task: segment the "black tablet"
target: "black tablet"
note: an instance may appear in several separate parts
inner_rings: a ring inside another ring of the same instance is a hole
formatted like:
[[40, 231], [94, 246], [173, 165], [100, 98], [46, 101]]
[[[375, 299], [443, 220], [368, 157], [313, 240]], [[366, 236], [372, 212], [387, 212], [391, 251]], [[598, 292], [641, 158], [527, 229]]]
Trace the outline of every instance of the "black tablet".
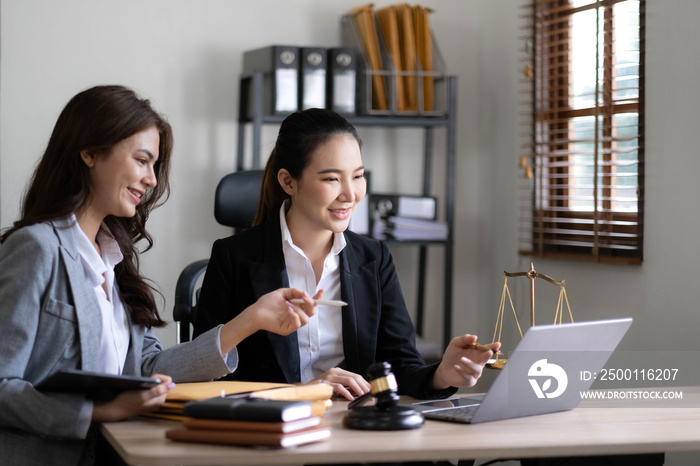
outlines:
[[90, 372], [78, 370], [63, 370], [54, 374], [44, 381], [36, 386], [37, 390], [49, 392], [61, 392], [84, 393], [89, 398], [98, 401], [108, 401], [112, 399], [118, 394], [124, 391], [148, 389], [160, 383], [160, 379], [156, 379], [143, 376], [121, 375]]

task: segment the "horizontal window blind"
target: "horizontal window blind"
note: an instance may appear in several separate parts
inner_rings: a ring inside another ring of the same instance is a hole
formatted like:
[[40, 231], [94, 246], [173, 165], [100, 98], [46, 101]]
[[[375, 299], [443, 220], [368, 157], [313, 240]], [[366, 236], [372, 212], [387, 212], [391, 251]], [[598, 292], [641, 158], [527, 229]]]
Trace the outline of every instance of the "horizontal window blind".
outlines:
[[644, 181], [643, 118], [644, 74], [644, 0], [536, 0], [524, 6], [522, 102], [522, 139], [520, 161], [523, 176], [520, 185], [519, 248], [521, 255], [607, 262], [640, 264], [643, 256]]

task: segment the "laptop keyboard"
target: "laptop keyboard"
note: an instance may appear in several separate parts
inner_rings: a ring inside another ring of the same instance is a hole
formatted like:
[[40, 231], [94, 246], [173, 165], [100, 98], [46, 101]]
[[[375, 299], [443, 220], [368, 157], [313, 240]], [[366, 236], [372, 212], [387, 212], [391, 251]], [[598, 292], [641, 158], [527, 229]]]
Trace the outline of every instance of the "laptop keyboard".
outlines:
[[477, 404], [461, 407], [450, 408], [442, 410], [433, 411], [424, 413], [424, 417], [432, 419], [440, 419], [464, 422], [469, 422], [469, 421], [479, 405]]

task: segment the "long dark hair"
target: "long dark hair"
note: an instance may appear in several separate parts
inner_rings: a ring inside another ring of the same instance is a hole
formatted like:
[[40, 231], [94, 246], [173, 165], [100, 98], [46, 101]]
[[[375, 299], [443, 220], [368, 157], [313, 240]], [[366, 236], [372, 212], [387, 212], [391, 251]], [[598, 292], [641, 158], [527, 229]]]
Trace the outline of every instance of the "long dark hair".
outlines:
[[129, 218], [107, 216], [104, 221], [119, 245], [124, 258], [114, 269], [122, 301], [130, 311], [133, 322], [150, 327], [160, 327], [166, 324], [159, 315], [153, 293], [159, 292], [141, 276], [136, 243], [144, 239], [147, 243], [144, 252], [152, 248], [153, 240], [145, 228], [150, 212], [169, 197], [169, 171], [173, 140], [172, 129], [166, 119], [152, 108], [149, 100], [140, 98], [133, 90], [117, 85], [105, 85], [90, 88], [74, 96], [63, 109], [56, 123], [46, 149], [33, 174], [23, 199], [20, 218], [0, 236], [0, 244], [19, 228], [38, 223], [66, 217], [83, 209], [87, 204], [91, 193], [89, 169], [79, 156], [82, 150], [106, 154], [120, 141], [150, 127], [155, 127], [159, 134], [159, 157], [154, 169], [158, 186], [147, 191], [136, 208], [136, 216]]
[[362, 141], [355, 127], [339, 114], [329, 109], [313, 108], [296, 112], [285, 118], [279, 130], [275, 145], [269, 157], [264, 171], [259, 202], [253, 225], [259, 224], [277, 214], [284, 200], [289, 197], [278, 182], [277, 176], [280, 169], [286, 169], [295, 180], [300, 179], [303, 171], [310, 163], [311, 157], [317, 148], [335, 136], [341, 134], [348, 134], [354, 137], [361, 147]]

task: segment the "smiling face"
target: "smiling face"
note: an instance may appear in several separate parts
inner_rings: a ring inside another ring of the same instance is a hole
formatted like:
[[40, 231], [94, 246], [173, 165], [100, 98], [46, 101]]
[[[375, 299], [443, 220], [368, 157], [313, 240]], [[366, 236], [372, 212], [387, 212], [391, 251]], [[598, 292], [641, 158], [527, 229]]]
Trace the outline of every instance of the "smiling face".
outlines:
[[310, 163], [303, 171], [300, 179], [294, 180], [285, 169], [279, 171], [278, 178], [283, 188], [292, 198], [291, 208], [287, 214], [287, 222], [293, 236], [313, 234], [327, 234], [345, 231], [355, 209], [366, 193], [366, 183], [360, 148], [356, 139], [350, 134], [338, 134], [319, 146], [312, 155]]
[[104, 218], [109, 215], [120, 217], [133, 217], [142, 197], [149, 188], [155, 187], [157, 182], [154, 170], [159, 154], [159, 133], [155, 127], [151, 127], [134, 134], [119, 142], [106, 154], [100, 154], [81, 152], [81, 158], [90, 168], [91, 186], [92, 190], [90, 199], [84, 213], [94, 221], [101, 223]]

